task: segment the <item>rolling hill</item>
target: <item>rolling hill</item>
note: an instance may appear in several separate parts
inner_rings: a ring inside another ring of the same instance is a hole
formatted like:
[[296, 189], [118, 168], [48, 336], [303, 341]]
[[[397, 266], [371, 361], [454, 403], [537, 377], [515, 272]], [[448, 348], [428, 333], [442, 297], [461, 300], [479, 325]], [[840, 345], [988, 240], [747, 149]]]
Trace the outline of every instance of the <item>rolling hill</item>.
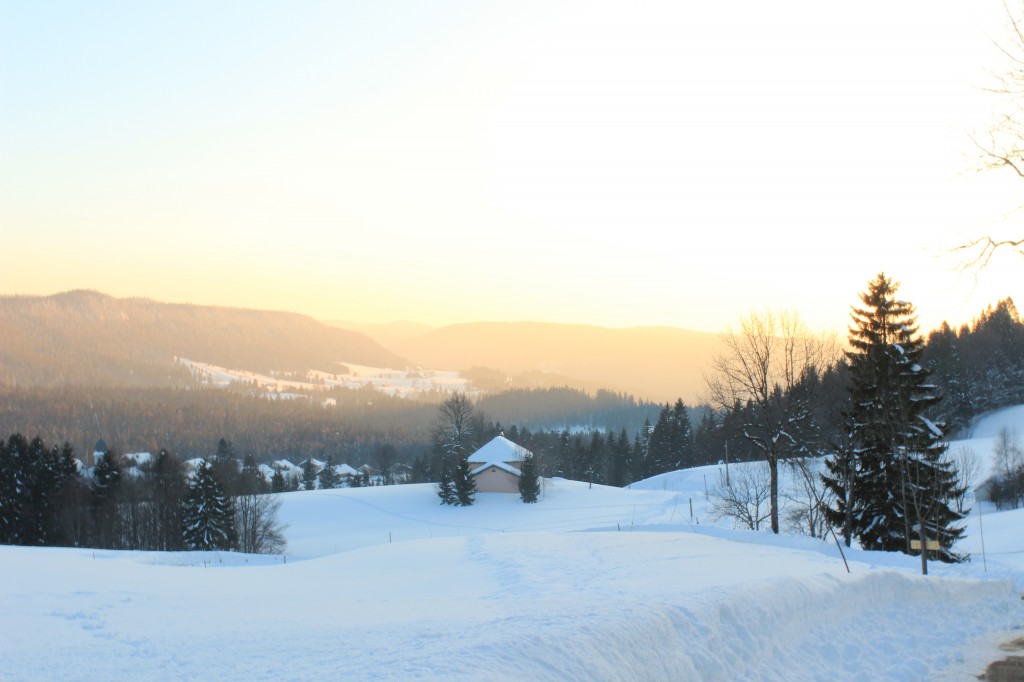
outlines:
[[120, 299], [93, 291], [78, 290], [44, 297], [30, 296], [0, 296], [0, 383], [28, 386], [53, 386], [65, 384], [159, 386], [178, 384], [188, 379], [188, 372], [173, 362], [177, 356], [227, 367], [261, 372], [305, 372], [310, 369], [337, 371], [339, 361], [399, 369], [409, 363], [361, 333], [331, 327], [306, 316], [294, 313], [166, 303], [141, 298]]

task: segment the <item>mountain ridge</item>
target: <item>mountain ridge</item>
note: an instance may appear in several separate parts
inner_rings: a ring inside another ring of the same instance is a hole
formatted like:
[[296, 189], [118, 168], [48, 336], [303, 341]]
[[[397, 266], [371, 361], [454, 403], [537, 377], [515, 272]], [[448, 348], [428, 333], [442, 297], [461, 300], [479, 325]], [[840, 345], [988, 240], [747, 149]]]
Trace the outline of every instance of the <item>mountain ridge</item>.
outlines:
[[434, 328], [416, 323], [359, 324], [360, 330], [344, 329], [301, 313], [185, 303], [166, 303], [143, 297], [117, 298], [94, 290], [80, 289], [44, 296], [0, 295], [0, 385], [53, 386], [65, 384], [159, 386], [188, 384], [192, 378], [173, 358], [181, 357], [231, 368], [263, 372], [337, 371], [342, 362], [397, 369], [408, 367], [457, 370], [469, 377], [483, 390], [494, 393], [508, 388], [572, 387], [592, 393], [602, 388], [664, 403], [680, 397], [694, 405], [703, 386], [703, 374], [719, 341], [717, 335], [666, 326], [611, 327], [551, 322], [469, 322]]
[[229, 367], [256, 371], [303, 372], [312, 369], [334, 371], [342, 361], [385, 367], [405, 367], [408, 362], [361, 333], [333, 328], [300, 313], [178, 303], [164, 303], [145, 298], [117, 298], [92, 290], [74, 290], [47, 296], [0, 296], [0, 383], [47, 386], [71, 383], [106, 385], [174, 385], [188, 382], [188, 372], [173, 362], [179, 356]]

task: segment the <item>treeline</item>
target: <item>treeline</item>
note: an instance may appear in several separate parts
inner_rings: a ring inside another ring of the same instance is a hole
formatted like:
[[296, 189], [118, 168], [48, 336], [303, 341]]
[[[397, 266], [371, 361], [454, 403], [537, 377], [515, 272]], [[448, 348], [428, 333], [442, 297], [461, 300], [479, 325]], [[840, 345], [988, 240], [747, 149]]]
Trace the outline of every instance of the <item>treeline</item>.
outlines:
[[98, 454], [95, 467], [81, 468], [70, 445], [48, 447], [38, 436], [30, 441], [17, 432], [0, 443], [0, 544], [43, 546], [69, 546], [141, 550], [236, 550], [253, 553], [275, 553], [283, 550], [285, 542], [276, 518], [280, 502], [268, 494], [269, 486], [250, 456], [242, 467], [237, 460], [226, 456], [200, 463], [192, 472], [175, 456], [163, 449], [151, 460], [130, 468], [114, 451]]
[[535, 389], [516, 389], [483, 395], [477, 402], [477, 409], [504, 422], [535, 430], [559, 430], [566, 429], [591, 431], [595, 430], [608, 431], [622, 427], [634, 433], [646, 420], [654, 419], [661, 409], [659, 404], [644, 400], [638, 400], [631, 395], [598, 389], [593, 395], [567, 386]]
[[[123, 388], [70, 386], [58, 388], [0, 388], [0, 433], [25, 433], [42, 436], [48, 442], [67, 442], [87, 460], [94, 444], [101, 439], [119, 452], [155, 452], [163, 447], [187, 459], [209, 455], [221, 437], [229, 438], [238, 453], [253, 455], [258, 463], [283, 458], [298, 462], [311, 457], [355, 464], [373, 462], [377, 451], [385, 444], [393, 448], [395, 461], [408, 464], [430, 446], [431, 427], [441, 395], [432, 400], [399, 399], [371, 389], [334, 389], [324, 395], [335, 402], [325, 406], [320, 399], [273, 400], [244, 390], [213, 389]], [[533, 429], [567, 425], [607, 430], [623, 427], [634, 433], [646, 418], [655, 418], [660, 406], [604, 391], [592, 397], [580, 391], [565, 388], [517, 391], [485, 397], [478, 402], [478, 410], [501, 422], [527, 424]]]
[[924, 354], [925, 362], [932, 373], [931, 377], [944, 397], [937, 410], [937, 414], [953, 431], [969, 427], [972, 417], [1000, 408], [1024, 403], [1024, 324], [1012, 299], [1008, 298], [988, 308], [970, 325], [965, 324], [958, 330], [954, 330], [946, 323], [929, 335]]
[[366, 462], [381, 443], [390, 443], [404, 457], [410, 458], [420, 451], [435, 408], [432, 404], [395, 398], [368, 389], [331, 391], [337, 405], [326, 406], [312, 399], [279, 400], [222, 389], [191, 389], [82, 387], [19, 388], [0, 391], [0, 433], [18, 432], [39, 435], [51, 442], [67, 442], [88, 461], [93, 445], [101, 439], [118, 452], [155, 452], [163, 447], [185, 459], [210, 455], [221, 437], [227, 437], [239, 453], [253, 455], [258, 463], [283, 458], [300, 461], [309, 457], [359, 463]]

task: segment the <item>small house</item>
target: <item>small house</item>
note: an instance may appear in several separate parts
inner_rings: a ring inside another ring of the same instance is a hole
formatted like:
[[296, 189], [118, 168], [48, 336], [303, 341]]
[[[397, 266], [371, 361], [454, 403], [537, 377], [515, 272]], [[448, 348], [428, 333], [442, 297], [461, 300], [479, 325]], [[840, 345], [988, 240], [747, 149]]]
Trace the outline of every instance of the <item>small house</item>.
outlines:
[[523, 461], [532, 454], [529, 450], [499, 435], [480, 448], [467, 458], [476, 481], [477, 492], [492, 492], [519, 493], [518, 483], [521, 473], [520, 468]]

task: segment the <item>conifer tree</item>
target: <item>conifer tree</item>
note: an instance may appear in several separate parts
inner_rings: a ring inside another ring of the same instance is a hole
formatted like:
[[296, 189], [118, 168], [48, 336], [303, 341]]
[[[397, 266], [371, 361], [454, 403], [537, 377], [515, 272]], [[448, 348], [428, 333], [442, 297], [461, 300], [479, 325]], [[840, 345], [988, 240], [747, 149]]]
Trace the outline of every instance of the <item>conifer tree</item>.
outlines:
[[161, 550], [176, 550], [182, 547], [181, 519], [182, 503], [187, 487], [184, 470], [179, 459], [162, 447], [150, 467], [150, 474], [152, 478], [154, 529], [155, 548]]
[[117, 549], [121, 547], [121, 521], [118, 511], [122, 473], [119, 457], [111, 450], [98, 456], [93, 472], [93, 477], [90, 493], [90, 503], [96, 535], [96, 546]]
[[605, 476], [606, 468], [604, 465], [607, 446], [605, 440], [600, 431], [593, 431], [591, 435], [591, 441], [589, 447], [586, 452], [583, 470], [584, 477], [590, 484], [597, 483], [601, 484], [605, 483]]
[[303, 464], [302, 468], [303, 474], [303, 488], [306, 490], [314, 490], [316, 487], [318, 475], [318, 469], [310, 456]]
[[620, 487], [627, 485], [632, 479], [634, 469], [631, 445], [625, 427], [620, 430], [619, 435], [612, 450], [608, 478], [608, 485]]
[[288, 484], [280, 468], [275, 468], [275, 472], [271, 479], [271, 493], [281, 493], [289, 490]]
[[191, 550], [225, 550], [232, 549], [236, 546], [235, 517], [232, 501], [214, 475], [213, 467], [204, 461], [196, 470], [190, 481], [188, 491], [183, 502], [182, 515], [182, 535], [185, 548]]
[[47, 451], [46, 464], [46, 507], [41, 526], [44, 532], [43, 542], [48, 545], [69, 546], [75, 544], [76, 536], [72, 529], [76, 525], [73, 518], [78, 516], [80, 510], [76, 508], [76, 490], [81, 484], [77, 461], [70, 444], [66, 442], [61, 448], [55, 446]]
[[219, 438], [217, 450], [212, 462], [214, 476], [228, 495], [235, 495], [239, 494], [242, 483], [240, 479], [240, 463], [237, 458], [232, 443], [224, 438]]
[[534, 455], [529, 455], [523, 461], [520, 470], [520, 475], [518, 483], [518, 487], [522, 501], [525, 503], [537, 503], [540, 492], [540, 479], [537, 465]]
[[657, 420], [651, 432], [648, 447], [647, 467], [644, 473], [645, 478], [659, 474], [670, 470], [672, 456], [671, 452], [674, 426], [673, 421], [674, 415], [669, 405], [665, 404], [661, 409]]
[[437, 492], [442, 505], [454, 505], [458, 502], [455, 492], [453, 468], [449, 457], [445, 457], [440, 461], [438, 475], [438, 488]]
[[648, 472], [650, 468], [649, 463], [650, 438], [653, 428], [648, 418], [645, 418], [644, 422], [640, 430], [636, 436], [633, 449], [633, 469], [632, 476], [633, 480], [640, 480], [649, 476]]
[[409, 478], [409, 482], [414, 483], [423, 483], [430, 482], [431, 478], [429, 462], [421, 456], [417, 456], [412, 465]]
[[334, 465], [333, 460], [333, 456], [329, 455], [323, 467], [317, 476], [320, 489], [333, 489], [339, 487], [340, 483], [340, 478]]
[[238, 491], [239, 495], [261, 494], [269, 492], [269, 485], [256, 462], [254, 455], [250, 453], [245, 456], [239, 478]]
[[0, 544], [21, 544], [21, 536], [24, 498], [23, 493], [26, 482], [26, 474], [24, 470], [26, 460], [24, 453], [27, 449], [27, 442], [20, 433], [12, 434], [5, 442], [0, 442]]
[[913, 305], [895, 298], [898, 285], [881, 273], [869, 283], [868, 291], [860, 295], [863, 307], [853, 309], [848, 356], [850, 382], [850, 400], [845, 427], [852, 445], [826, 462], [825, 484], [835, 493], [835, 506], [826, 511], [829, 522], [857, 538], [865, 549], [911, 552], [911, 540], [938, 540], [941, 548], [932, 555], [947, 562], [962, 559], [950, 549], [964, 530], [955, 524], [964, 518], [951, 507], [957, 484], [953, 463], [942, 458], [946, 448], [940, 426], [929, 420], [927, 413], [940, 399], [920, 362], [924, 344], [919, 334]]
[[681, 399], [677, 399], [673, 407], [673, 412], [675, 427], [673, 443], [676, 455], [671, 470], [680, 469], [695, 466], [694, 439], [694, 433], [688, 410]]
[[457, 502], [460, 506], [471, 506], [474, 501], [476, 490], [475, 476], [468, 461], [468, 455], [463, 455], [459, 457], [454, 473], [454, 489]]
[[694, 440], [692, 428], [687, 409], [680, 398], [674, 405], [665, 404], [662, 408], [657, 421], [651, 433], [649, 443], [649, 468], [645, 475], [649, 476], [680, 469], [693, 464], [693, 446]]

